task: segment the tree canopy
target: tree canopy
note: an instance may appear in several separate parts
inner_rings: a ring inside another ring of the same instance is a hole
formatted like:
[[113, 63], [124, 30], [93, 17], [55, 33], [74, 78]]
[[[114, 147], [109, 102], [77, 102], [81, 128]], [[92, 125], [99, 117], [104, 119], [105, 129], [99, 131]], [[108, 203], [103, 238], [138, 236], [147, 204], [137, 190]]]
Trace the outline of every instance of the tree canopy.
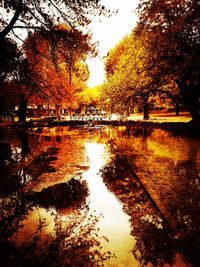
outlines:
[[144, 118], [149, 119], [148, 110], [148, 102], [153, 95], [161, 92], [166, 94], [170, 97], [174, 99], [175, 87], [169, 77], [162, 81], [157, 79], [161, 77], [151, 57], [150, 58], [150, 53], [145, 46], [145, 39], [137, 35], [134, 29], [131, 34], [127, 36], [113, 49], [111, 51], [107, 57], [105, 67], [107, 75], [107, 81], [104, 86], [106, 95], [110, 99], [111, 109], [114, 111], [127, 112], [128, 114], [130, 109], [143, 108], [144, 112]]
[[89, 43], [90, 36], [79, 31], [67, 28], [62, 25], [55, 27], [54, 31], [41, 30], [41, 32], [34, 33], [30, 33], [24, 45], [27, 61], [27, 100], [40, 104], [53, 105], [60, 108], [64, 103], [67, 108], [74, 108], [78, 95], [85, 87], [85, 83], [89, 76], [88, 69], [85, 60], [87, 54], [93, 53], [94, 49]]
[[196, 0], [178, 0], [162, 1], [155, 0], [145, 1], [141, 0], [138, 8], [139, 16], [139, 22], [136, 28], [138, 35], [146, 37], [145, 45], [150, 53], [153, 62], [156, 62], [156, 66], [158, 70], [160, 79], [162, 79], [170, 75], [173, 79], [178, 84], [182, 98], [187, 104], [193, 119], [198, 120], [199, 118], [200, 104], [199, 100], [200, 96], [200, 92], [199, 88], [200, 84], [200, 20], [199, 16], [200, 12], [200, 3]]
[[[76, 94], [82, 90], [89, 75], [88, 69], [85, 63], [85, 58], [89, 53], [95, 55], [95, 48], [90, 42], [90, 36], [76, 29], [87, 25], [90, 21], [89, 17], [92, 14], [105, 15], [110, 13], [101, 5], [99, 0], [74, 1], [56, 0], [9, 0], [11, 1], [0, 0], [0, 10], [1, 14], [0, 23], [0, 44], [1, 50], [0, 59], [1, 63], [0, 76], [1, 82], [10, 76], [11, 72], [15, 71], [15, 77], [11, 77], [19, 86], [18, 94], [24, 107], [22, 113], [24, 113], [27, 100], [34, 99], [40, 102], [44, 100], [60, 104], [61, 100], [65, 99], [66, 90], [64, 88], [68, 90], [68, 103], [75, 106], [75, 94], [69, 94], [76, 91]], [[16, 44], [17, 38], [23, 41], [23, 49], [18, 50], [19, 45]], [[70, 99], [70, 95], [73, 95], [73, 105]], [[25, 43], [23, 39], [28, 36]]]
[[99, 0], [81, 0], [77, 1], [71, 0], [66, 1], [66, 0], [13, 0], [8, 1], [6, 0], [0, 0], [1, 11], [0, 26], [0, 40], [4, 39], [9, 33], [17, 34], [15, 29], [29, 29], [40, 30], [40, 27], [44, 27], [46, 29], [51, 29], [55, 23], [65, 23], [72, 27], [82, 26], [90, 22], [88, 15], [91, 14], [95, 14], [106, 13], [104, 6], [100, 5]]
[[148, 119], [148, 102], [154, 93], [163, 93], [172, 99], [173, 105], [178, 105], [180, 100], [184, 101], [187, 105], [193, 119], [199, 119], [199, 113], [200, 107], [199, 100], [200, 96], [199, 83], [200, 71], [199, 67], [200, 59], [200, 36], [199, 1], [193, 0], [177, 0], [163, 1], [153, 0], [145, 1], [141, 0], [138, 8], [139, 20], [135, 28], [133, 29], [131, 34], [122, 40], [109, 52], [105, 66], [107, 81], [104, 87], [107, 94], [114, 109], [119, 110], [125, 110], [129, 107], [139, 105], [143, 105], [144, 111], [144, 117]]
[[14, 73], [18, 67], [20, 59], [21, 54], [17, 46], [16, 42], [10, 39], [10, 38], [6, 38], [0, 42], [0, 83], [4, 81], [14, 74]]

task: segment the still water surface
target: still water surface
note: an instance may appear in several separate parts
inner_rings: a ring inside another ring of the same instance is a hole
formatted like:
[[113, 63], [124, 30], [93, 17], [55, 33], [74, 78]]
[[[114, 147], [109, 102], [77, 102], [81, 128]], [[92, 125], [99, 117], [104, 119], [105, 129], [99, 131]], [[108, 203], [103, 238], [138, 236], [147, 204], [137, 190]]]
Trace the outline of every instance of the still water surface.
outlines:
[[101, 177], [98, 173], [100, 169], [107, 163], [110, 161], [109, 155], [109, 151], [108, 147], [104, 144], [99, 144], [95, 142], [86, 142], [85, 146], [88, 157], [89, 158], [90, 166], [89, 170], [82, 175], [86, 180], [88, 184], [90, 194], [89, 201], [90, 212], [94, 212], [102, 216], [101, 217], [98, 223], [98, 226], [100, 230], [100, 234], [106, 237], [110, 242], [102, 242], [101, 246], [102, 245], [105, 249], [110, 250], [115, 254], [116, 258], [106, 262], [105, 266], [109, 266], [113, 265], [120, 266], [138, 266], [131, 252], [133, 248], [135, 241], [131, 234], [131, 227], [129, 222], [128, 222], [130, 218], [123, 210], [122, 204], [119, 202], [113, 193], [109, 192]]
[[[199, 241], [197, 235], [199, 231], [200, 145], [199, 140], [185, 137], [175, 136], [169, 132], [158, 129], [129, 128], [121, 127], [104, 127], [97, 129], [75, 129], [66, 127], [35, 129], [27, 132], [12, 132], [3, 137], [3, 141], [11, 145], [11, 157], [5, 156], [3, 160], [6, 164], [1, 163], [4, 179], [10, 180], [17, 176], [16, 186], [6, 191], [2, 184], [1, 189], [1, 202], [4, 208], [8, 207], [4, 203], [12, 203], [12, 210], [15, 210], [15, 222], [8, 225], [11, 232], [2, 241], [12, 241], [12, 245], [21, 253], [30, 266], [36, 266], [36, 258], [40, 256], [40, 261], [47, 266], [100, 266], [167, 266], [198, 266]], [[53, 242], [55, 254], [49, 253]], [[20, 261], [12, 266], [24, 266]], [[5, 260], [10, 261], [9, 254]], [[10, 214], [11, 222], [14, 215]], [[58, 259], [62, 262], [56, 262], [59, 251]], [[32, 252], [27, 253], [27, 249]]]

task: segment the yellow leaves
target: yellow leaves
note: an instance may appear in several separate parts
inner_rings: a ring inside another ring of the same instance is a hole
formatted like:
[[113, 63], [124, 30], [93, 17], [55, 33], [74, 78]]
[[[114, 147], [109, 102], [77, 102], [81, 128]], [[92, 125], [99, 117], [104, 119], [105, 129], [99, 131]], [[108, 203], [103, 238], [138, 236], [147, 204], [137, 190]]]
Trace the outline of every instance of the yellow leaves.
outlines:
[[86, 88], [84, 92], [84, 94], [88, 95], [90, 98], [94, 99], [94, 100], [98, 98], [100, 93], [100, 89], [97, 85], [96, 87], [90, 88]]
[[79, 102], [83, 104], [83, 105], [87, 105], [93, 103], [99, 102], [100, 96], [100, 87], [98, 86], [93, 88], [86, 87], [80, 92], [78, 96], [79, 98]]
[[59, 69], [62, 71], [66, 71], [67, 69], [66, 62], [62, 62], [58, 64]]
[[126, 47], [128, 39], [128, 36], [125, 36], [115, 47], [110, 50], [108, 55], [106, 59], [106, 63], [105, 66], [108, 77], [109, 75], [113, 75], [115, 70], [117, 69], [119, 62], [120, 61], [122, 56], [125, 52], [126, 51]]
[[58, 24], [55, 26], [54, 27], [55, 30], [63, 30], [67, 32], [73, 31], [73, 30], [68, 24], [64, 23], [59, 23], [61, 24]]
[[84, 83], [88, 80], [89, 76], [89, 72], [88, 67], [84, 61], [79, 61], [81, 60], [77, 61], [76, 61], [73, 67], [73, 73], [72, 73], [74, 80], [77, 80], [80, 84]]
[[166, 84], [164, 86], [160, 87], [161, 91], [162, 89], [164, 93], [165, 91], [168, 92], [173, 95], [179, 95], [179, 88], [175, 81], [173, 80], [171, 80], [167, 81], [166, 79]]

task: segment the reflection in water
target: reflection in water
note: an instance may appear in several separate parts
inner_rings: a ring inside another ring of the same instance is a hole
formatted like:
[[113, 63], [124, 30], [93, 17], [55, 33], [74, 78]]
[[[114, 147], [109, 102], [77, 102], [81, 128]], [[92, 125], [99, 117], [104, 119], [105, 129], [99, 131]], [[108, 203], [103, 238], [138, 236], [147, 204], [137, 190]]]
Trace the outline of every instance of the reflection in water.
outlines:
[[[188, 266], [190, 261], [194, 267], [198, 267], [198, 257], [200, 249], [198, 235], [200, 231], [199, 227], [200, 153], [200, 144], [199, 139], [175, 136], [168, 132], [160, 129], [113, 127], [92, 130], [64, 127], [43, 128], [39, 131], [30, 132], [26, 135], [15, 133], [1, 137], [0, 169], [1, 173], [0, 182], [0, 254], [5, 256], [2, 260], [4, 266], [13, 266], [13, 260], [17, 266], [28, 266], [32, 267], [43, 266], [65, 266], [103, 266], [103, 262], [107, 266], [183, 267]], [[121, 159], [121, 155], [127, 159], [137, 176], [145, 186], [161, 212], [161, 215], [155, 208], [145, 192]], [[73, 183], [72, 177], [82, 177], [87, 183], [87, 187], [82, 187], [82, 179], [77, 178], [77, 183]], [[70, 194], [76, 203], [70, 202]], [[72, 192], [68, 190], [68, 186], [72, 186]], [[168, 225], [164, 223], [163, 217], [167, 220]], [[117, 258], [112, 257], [114, 253]]]
[[18, 265], [13, 265], [17, 267], [26, 266], [36, 267], [43, 266], [53, 267], [68, 266], [74, 267], [79, 266], [104, 266], [103, 261], [111, 255], [101, 249], [98, 249], [99, 244], [96, 226], [97, 217], [93, 216], [88, 216], [87, 211], [88, 210], [76, 211], [69, 213], [60, 213], [55, 209], [49, 209], [47, 210], [42, 208], [34, 207], [23, 222], [24, 227], [12, 236], [12, 241], [20, 252], [24, 260]]
[[68, 182], [66, 183], [61, 183], [51, 186], [48, 187], [44, 189], [40, 192], [33, 192], [30, 194], [25, 196], [27, 200], [28, 199], [34, 203], [34, 205], [38, 205], [47, 209], [53, 207], [57, 210], [62, 212], [62, 210], [66, 211], [68, 209], [80, 209], [81, 207], [86, 205], [85, 200], [86, 202], [86, 197], [88, 194], [88, 190], [86, 182], [82, 182], [79, 177], [75, 178], [77, 179], [73, 178]]
[[[192, 139], [185, 137], [172, 136], [169, 132], [159, 129], [150, 130], [148, 137], [144, 139], [143, 134], [135, 134], [135, 130], [133, 127], [129, 132], [128, 138], [119, 138], [113, 140], [120, 154], [126, 157], [139, 178], [143, 183], [161, 211], [166, 220], [168, 221], [173, 231], [171, 235], [169, 230], [159, 231], [158, 235], [156, 230], [149, 229], [150, 225], [147, 224], [144, 232], [136, 230], [134, 234], [139, 237], [140, 243], [140, 249], [141, 255], [146, 261], [148, 259], [155, 264], [156, 259], [164, 259], [164, 262], [168, 262], [172, 264], [175, 252], [181, 252], [187, 260], [195, 266], [199, 266], [198, 251], [200, 250], [198, 237], [200, 216], [199, 210], [200, 204], [199, 194], [200, 152], [200, 143], [198, 139]], [[133, 223], [133, 229], [137, 225], [134, 220], [135, 216], [132, 215]], [[128, 202], [126, 198], [123, 205], [127, 205]], [[130, 203], [130, 208], [134, 205]], [[153, 244], [148, 241], [152, 240]], [[165, 248], [165, 243], [168, 246]], [[158, 252], [161, 252], [160, 256]]]
[[109, 160], [108, 149], [105, 144], [89, 143], [85, 143], [86, 149], [90, 162], [90, 167], [88, 171], [83, 175], [87, 182], [90, 191], [89, 202], [90, 212], [96, 211], [94, 212], [102, 216], [98, 222], [98, 226], [100, 230], [100, 234], [108, 238], [109, 243], [107, 242], [101, 242], [101, 244], [104, 248], [109, 250], [116, 255], [116, 259], [112, 258], [110, 261], [106, 262], [106, 266], [134, 266], [138, 266], [131, 252], [133, 248], [135, 242], [134, 238], [130, 234], [131, 230], [130, 228], [130, 224], [128, 221], [130, 218], [122, 211], [122, 206], [113, 194], [109, 192], [101, 177], [98, 173], [99, 171]]
[[28, 214], [23, 222], [23, 226], [21, 230], [16, 232], [12, 237], [12, 238], [17, 246], [18, 247], [28, 246], [28, 242], [33, 242], [34, 237], [38, 235], [40, 242], [45, 239], [48, 234], [54, 235], [55, 233], [55, 223], [54, 219], [56, 214], [56, 210], [52, 208], [48, 209], [40, 208], [36, 206], [32, 208], [32, 209]]

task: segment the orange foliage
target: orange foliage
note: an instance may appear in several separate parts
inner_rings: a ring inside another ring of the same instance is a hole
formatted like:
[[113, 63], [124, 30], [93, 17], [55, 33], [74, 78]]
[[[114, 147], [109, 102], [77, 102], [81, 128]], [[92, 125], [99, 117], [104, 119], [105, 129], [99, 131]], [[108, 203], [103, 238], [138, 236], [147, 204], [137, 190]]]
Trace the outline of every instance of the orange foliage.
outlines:
[[88, 78], [88, 70], [84, 60], [85, 54], [94, 52], [93, 47], [90, 46], [89, 41], [89, 35], [83, 35], [80, 31], [67, 29], [65, 25], [59, 25], [55, 27], [54, 32], [41, 31], [40, 33], [30, 33], [26, 41], [25, 50], [31, 75], [29, 75], [31, 90], [31, 97], [29, 101], [42, 104], [44, 103], [56, 106], [60, 106], [64, 105], [65, 107], [72, 108], [77, 105], [77, 94], [83, 89]]

